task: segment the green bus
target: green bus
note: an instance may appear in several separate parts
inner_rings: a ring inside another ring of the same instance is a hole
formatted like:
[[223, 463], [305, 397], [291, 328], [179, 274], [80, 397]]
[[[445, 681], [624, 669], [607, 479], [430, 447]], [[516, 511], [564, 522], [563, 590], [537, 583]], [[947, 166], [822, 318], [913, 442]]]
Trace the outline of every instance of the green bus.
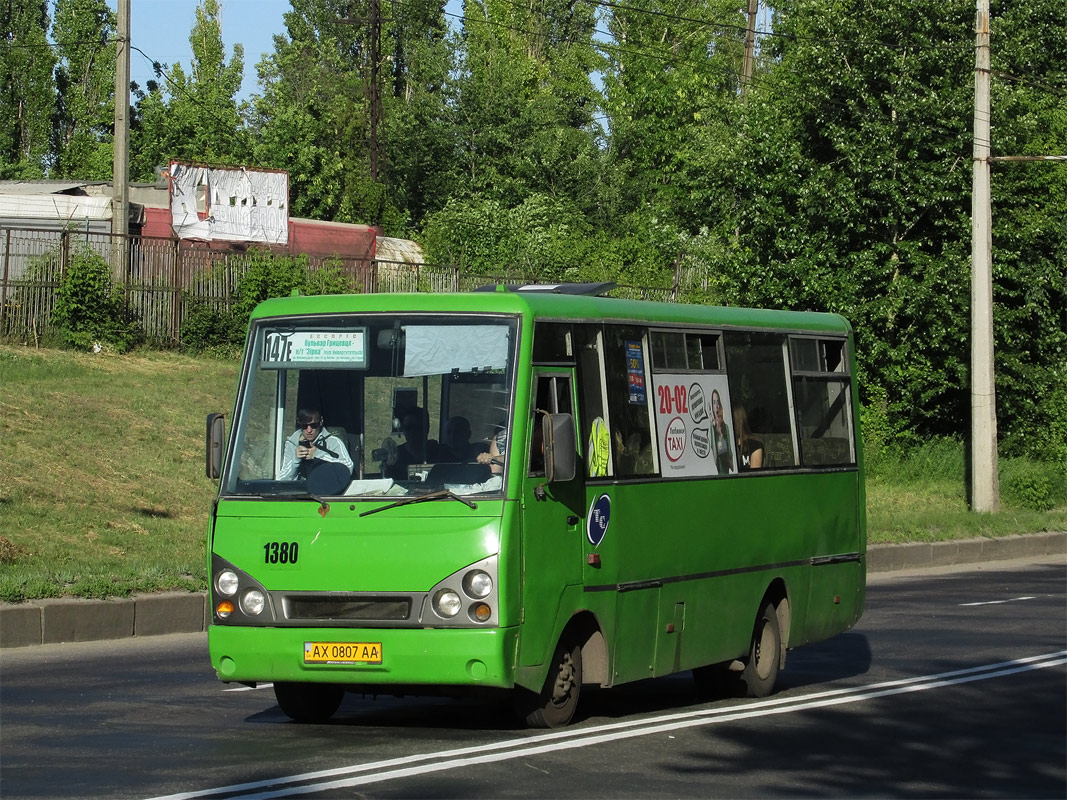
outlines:
[[221, 681], [272, 685], [281, 710], [296, 721], [326, 721], [348, 691], [376, 694], [506, 692], [530, 726], [557, 727], [571, 722], [583, 684], [603, 687], [690, 670], [700, 686], [757, 698], [771, 693], [788, 648], [830, 637], [858, 621], [865, 598], [865, 501], [852, 334], [848, 322], [837, 315], [631, 301], [602, 296], [602, 285], [565, 284], [549, 286], [498, 286], [468, 293], [300, 296], [264, 301], [252, 314], [232, 427], [227, 444], [220, 414], [207, 416], [207, 473], [221, 483], [209, 523], [210, 659]]

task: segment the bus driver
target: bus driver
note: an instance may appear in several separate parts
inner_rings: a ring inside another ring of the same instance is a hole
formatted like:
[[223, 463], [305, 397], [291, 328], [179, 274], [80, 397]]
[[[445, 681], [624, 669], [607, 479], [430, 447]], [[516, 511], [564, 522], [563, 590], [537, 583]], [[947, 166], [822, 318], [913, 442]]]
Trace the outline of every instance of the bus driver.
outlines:
[[330, 433], [324, 426], [322, 416], [318, 409], [307, 408], [298, 410], [297, 419], [297, 429], [286, 441], [283, 446], [282, 466], [278, 476], [279, 480], [289, 480], [299, 477], [306, 477], [312, 468], [322, 463], [340, 463], [346, 466], [350, 477], [353, 466], [353, 462], [343, 441], [337, 436]]

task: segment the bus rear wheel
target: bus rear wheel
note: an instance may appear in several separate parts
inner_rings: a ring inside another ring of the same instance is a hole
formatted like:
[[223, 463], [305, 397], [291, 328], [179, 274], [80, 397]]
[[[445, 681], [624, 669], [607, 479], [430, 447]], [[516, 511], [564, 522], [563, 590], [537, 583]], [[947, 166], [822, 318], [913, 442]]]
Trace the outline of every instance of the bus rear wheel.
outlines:
[[328, 721], [341, 704], [345, 691], [342, 686], [328, 684], [275, 682], [273, 687], [278, 704], [284, 713], [296, 722], [303, 723], [322, 723]]
[[560, 640], [554, 652], [551, 666], [543, 688], [539, 694], [529, 697], [524, 709], [526, 722], [529, 726], [539, 728], [556, 728], [565, 726], [572, 720], [578, 703], [582, 682], [582, 658], [580, 645], [566, 637]]
[[747, 697], [761, 698], [769, 696], [773, 690], [776, 681], [782, 654], [782, 641], [780, 627], [775, 607], [772, 603], [767, 603], [757, 618], [753, 634], [748, 657], [741, 675]]

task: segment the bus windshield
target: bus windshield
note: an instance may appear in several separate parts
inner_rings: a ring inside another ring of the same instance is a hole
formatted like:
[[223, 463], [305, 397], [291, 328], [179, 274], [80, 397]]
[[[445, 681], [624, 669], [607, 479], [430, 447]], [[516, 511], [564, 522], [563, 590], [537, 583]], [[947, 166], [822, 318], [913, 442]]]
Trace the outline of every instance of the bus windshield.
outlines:
[[503, 463], [511, 417], [517, 320], [506, 316], [386, 315], [324, 316], [254, 320], [245, 368], [246, 377], [236, 410], [230, 452], [222, 482], [223, 494], [238, 496], [294, 496], [399, 497], [446, 491], [458, 495], [500, 494], [503, 489]]

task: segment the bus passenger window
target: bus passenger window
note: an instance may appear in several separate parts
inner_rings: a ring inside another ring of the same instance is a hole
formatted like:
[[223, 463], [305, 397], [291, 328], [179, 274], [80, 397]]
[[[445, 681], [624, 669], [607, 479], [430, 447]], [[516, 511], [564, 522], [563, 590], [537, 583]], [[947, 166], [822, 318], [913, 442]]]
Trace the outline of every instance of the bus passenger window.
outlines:
[[794, 400], [798, 419], [802, 462], [804, 466], [831, 466], [852, 464], [855, 460], [854, 445], [851, 435], [851, 414], [850, 389], [844, 340], [811, 338], [794, 336], [791, 341]]
[[601, 341], [601, 326], [594, 324], [582, 324], [573, 326], [573, 332], [578, 373], [579, 403], [578, 437], [581, 446], [585, 447], [586, 474], [590, 477], [605, 477], [613, 474], [609, 448], [607, 465], [601, 465], [591, 444], [595, 439], [593, 435], [603, 427], [607, 416]]
[[798, 465], [786, 354], [786, 337], [782, 334], [746, 331], [728, 331], [723, 334], [725, 342], [726, 363], [732, 404], [744, 408], [751, 437], [763, 444], [761, 463], [763, 469], [790, 468]]
[[616, 477], [634, 477], [658, 474], [658, 469], [651, 431], [650, 385], [647, 364], [647, 338], [644, 330], [629, 326], [610, 325], [605, 327], [605, 364], [609, 402], [609, 434]]

